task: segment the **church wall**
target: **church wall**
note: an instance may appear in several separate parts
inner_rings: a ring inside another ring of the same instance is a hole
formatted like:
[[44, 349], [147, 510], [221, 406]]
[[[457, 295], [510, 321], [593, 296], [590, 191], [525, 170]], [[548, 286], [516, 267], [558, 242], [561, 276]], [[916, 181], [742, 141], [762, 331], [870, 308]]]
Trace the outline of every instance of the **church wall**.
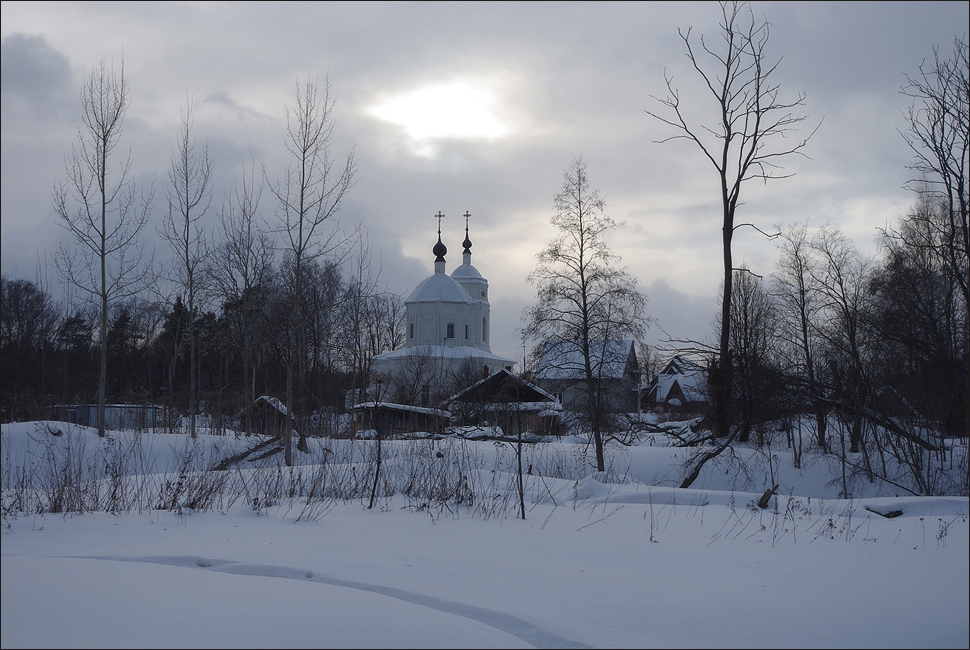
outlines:
[[[407, 347], [422, 345], [439, 345], [454, 346], [467, 345], [490, 351], [486, 341], [482, 341], [481, 320], [483, 316], [487, 317], [488, 312], [479, 305], [421, 303], [409, 305], [408, 334]], [[454, 323], [454, 338], [447, 338], [447, 323]], [[414, 323], [414, 335], [411, 336], [411, 323]], [[467, 325], [468, 339], [465, 338], [465, 329]]]

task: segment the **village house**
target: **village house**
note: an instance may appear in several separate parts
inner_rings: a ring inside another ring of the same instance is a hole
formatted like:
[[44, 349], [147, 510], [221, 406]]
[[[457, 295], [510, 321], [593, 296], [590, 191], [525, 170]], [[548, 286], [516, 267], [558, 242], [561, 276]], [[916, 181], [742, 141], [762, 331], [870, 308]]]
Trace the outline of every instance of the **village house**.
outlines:
[[[637, 393], [640, 383], [639, 365], [633, 340], [590, 341], [590, 360], [594, 381], [598, 383], [604, 411], [615, 413], [631, 413], [637, 410]], [[580, 412], [586, 409], [590, 392], [586, 376], [584, 356], [578, 343], [571, 341], [552, 341], [545, 344], [540, 352], [535, 377], [536, 384], [544, 390], [556, 396], [565, 409]]]
[[707, 372], [701, 365], [684, 355], [675, 355], [662, 370], [641, 393], [640, 405], [643, 410], [662, 410], [669, 413], [688, 414], [703, 414], [708, 407], [707, 384]]

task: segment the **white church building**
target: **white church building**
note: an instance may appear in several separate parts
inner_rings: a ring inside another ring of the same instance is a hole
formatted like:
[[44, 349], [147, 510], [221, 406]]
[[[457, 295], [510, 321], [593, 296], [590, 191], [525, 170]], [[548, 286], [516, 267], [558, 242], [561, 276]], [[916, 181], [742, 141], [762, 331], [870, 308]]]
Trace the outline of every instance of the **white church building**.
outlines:
[[492, 353], [490, 347], [490, 307], [488, 297], [488, 282], [471, 263], [471, 246], [468, 230], [468, 211], [463, 215], [466, 219], [462, 263], [448, 275], [446, 269], [447, 248], [441, 239], [441, 219], [444, 215], [438, 211], [438, 240], [431, 251], [434, 255], [434, 273], [420, 282], [405, 300], [406, 316], [406, 344], [402, 348], [375, 356], [370, 360], [371, 390], [378, 384], [379, 398], [433, 407], [436, 400], [446, 397], [449, 390], [463, 388], [498, 370], [512, 370], [515, 361]]

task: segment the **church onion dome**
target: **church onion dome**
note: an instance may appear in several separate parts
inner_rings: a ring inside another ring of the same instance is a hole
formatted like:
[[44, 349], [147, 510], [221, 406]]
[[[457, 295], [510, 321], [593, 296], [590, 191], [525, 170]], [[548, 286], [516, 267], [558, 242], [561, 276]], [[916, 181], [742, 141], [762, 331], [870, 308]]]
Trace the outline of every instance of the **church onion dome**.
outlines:
[[404, 303], [434, 302], [441, 303], [449, 303], [472, 304], [476, 302], [467, 291], [451, 277], [443, 273], [435, 273], [424, 280], [414, 289]]
[[443, 262], [445, 261], [444, 257], [447, 253], [447, 248], [445, 244], [441, 241], [440, 232], [439, 233], [438, 242], [434, 245], [432, 252], [436, 257], [435, 262]]
[[471, 263], [471, 251], [472, 243], [469, 236], [468, 220], [471, 216], [466, 210], [465, 217], [466, 221], [465, 228], [465, 238], [462, 243], [463, 249], [463, 263], [454, 270], [451, 275], [454, 278], [462, 280], [476, 280], [485, 281], [479, 272]]

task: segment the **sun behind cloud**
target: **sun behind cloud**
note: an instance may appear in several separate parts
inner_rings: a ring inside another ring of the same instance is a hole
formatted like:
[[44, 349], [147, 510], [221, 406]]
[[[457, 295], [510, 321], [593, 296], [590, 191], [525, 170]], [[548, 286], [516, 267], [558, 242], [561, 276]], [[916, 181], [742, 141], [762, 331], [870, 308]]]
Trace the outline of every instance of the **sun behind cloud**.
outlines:
[[447, 84], [431, 85], [393, 96], [381, 104], [370, 108], [369, 112], [380, 119], [401, 126], [413, 140], [423, 140], [439, 138], [473, 138], [494, 139], [505, 135], [508, 130], [492, 112], [495, 101], [494, 96], [488, 91], [474, 87], [466, 82], [454, 82]]

